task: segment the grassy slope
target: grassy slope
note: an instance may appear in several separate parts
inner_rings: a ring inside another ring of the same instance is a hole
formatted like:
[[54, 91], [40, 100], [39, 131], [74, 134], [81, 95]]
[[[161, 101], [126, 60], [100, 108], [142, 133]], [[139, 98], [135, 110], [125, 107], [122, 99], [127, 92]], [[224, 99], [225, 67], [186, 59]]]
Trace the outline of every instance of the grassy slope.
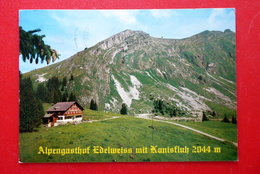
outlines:
[[237, 126], [236, 124], [220, 122], [221, 121], [206, 121], [202, 122], [178, 122], [178, 123], [204, 132], [209, 133], [214, 136], [225, 139], [225, 140], [233, 142], [237, 142]]
[[[214, 161], [237, 160], [237, 149], [230, 143], [223, 143], [179, 127], [174, 125], [158, 122], [153, 122], [153, 126], [157, 129], [154, 130], [148, 127], [152, 125], [152, 121], [127, 116], [123, 116], [120, 118], [90, 123], [84, 123], [77, 125], [65, 125], [47, 129], [43, 127], [40, 128], [38, 132], [20, 134], [20, 160], [23, 162], [111, 162], [115, 160], [119, 162], [146, 161]], [[51, 155], [37, 154], [40, 145], [41, 146], [51, 148], [73, 148], [78, 147], [83, 148], [97, 146], [117, 148], [122, 147], [128, 148], [149, 147], [154, 144], [159, 147], [176, 146], [186, 146], [190, 148], [190, 154], [163, 154], [155, 153], [137, 154], [133, 153], [129, 154], [93, 154], [93, 153], [82, 155]], [[191, 153], [192, 146], [211, 146], [211, 153]], [[222, 153], [213, 153], [213, 147], [221, 147]], [[135, 158], [130, 158], [130, 155]]]
[[111, 116], [123, 116], [120, 114], [107, 112], [97, 111], [92, 110], [88, 109], [85, 109], [83, 115], [83, 120], [97, 120], [111, 118]]

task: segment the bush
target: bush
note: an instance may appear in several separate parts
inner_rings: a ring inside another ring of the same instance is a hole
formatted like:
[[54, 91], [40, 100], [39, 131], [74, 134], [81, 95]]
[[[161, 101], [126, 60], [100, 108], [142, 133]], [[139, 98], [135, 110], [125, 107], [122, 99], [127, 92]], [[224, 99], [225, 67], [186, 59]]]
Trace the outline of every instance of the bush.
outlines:
[[234, 124], [237, 124], [237, 120], [233, 115], [232, 117], [232, 121], [230, 121]]
[[90, 104], [90, 109], [93, 110], [97, 111], [98, 109], [97, 104], [92, 98]]
[[125, 103], [124, 104], [123, 102], [122, 107], [120, 111], [120, 114], [125, 115], [127, 115], [127, 107]]
[[230, 122], [228, 118], [227, 118], [226, 113], [222, 121], [221, 122], [231, 123]]
[[204, 111], [203, 114], [202, 121], [209, 121], [209, 120], [206, 115]]

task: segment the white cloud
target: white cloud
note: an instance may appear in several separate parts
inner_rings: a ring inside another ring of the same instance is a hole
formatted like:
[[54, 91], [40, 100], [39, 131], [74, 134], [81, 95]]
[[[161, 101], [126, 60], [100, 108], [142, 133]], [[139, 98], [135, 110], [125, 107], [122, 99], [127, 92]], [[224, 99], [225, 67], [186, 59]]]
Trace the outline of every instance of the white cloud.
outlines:
[[119, 21], [124, 24], [130, 24], [132, 25], [137, 23], [138, 22], [136, 16], [138, 14], [138, 10], [107, 10], [109, 11], [106, 10], [102, 11], [102, 13], [105, 17], [110, 18], [115, 18]]
[[169, 10], [150, 10], [151, 15], [156, 18], [166, 18], [170, 17], [174, 15], [175, 17], [177, 14], [177, 12], [172, 10], [171, 11]]
[[61, 27], [63, 31], [66, 31], [67, 35], [66, 39], [74, 43], [77, 48], [83, 49], [88, 46], [92, 46], [98, 42], [103, 40], [118, 32], [120, 32], [127, 28], [130, 28], [135, 25], [138, 25], [138, 21], [136, 15], [138, 14], [138, 10], [71, 10], [66, 10], [64, 11], [51, 11], [51, 16], [57, 23]]
[[209, 26], [209, 29], [226, 29], [228, 28], [232, 30], [235, 30], [235, 15], [233, 10], [222, 9], [218, 8], [220, 9], [213, 9], [211, 12], [210, 16], [209, 16], [207, 21]]
[[225, 12], [224, 9], [213, 9], [208, 19], [209, 24], [212, 26], [214, 26], [218, 19], [218, 18], [223, 16]]

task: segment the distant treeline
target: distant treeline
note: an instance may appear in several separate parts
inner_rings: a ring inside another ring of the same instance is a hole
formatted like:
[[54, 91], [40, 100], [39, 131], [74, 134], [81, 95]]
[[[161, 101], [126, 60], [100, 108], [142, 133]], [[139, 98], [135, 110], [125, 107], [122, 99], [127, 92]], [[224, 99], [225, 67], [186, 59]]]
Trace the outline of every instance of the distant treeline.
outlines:
[[[53, 103], [71, 101], [75, 101], [77, 100], [75, 94], [72, 92], [71, 91], [69, 95], [66, 87], [67, 85], [67, 78], [65, 77], [61, 80], [57, 79], [59, 78], [55, 76], [53, 76], [45, 83], [47, 84], [41, 83], [39, 84], [36, 90], [36, 95], [42, 102], [49, 103]], [[71, 76], [70, 80], [73, 80], [73, 76]]]
[[163, 115], [168, 114], [170, 117], [181, 116], [185, 114], [185, 112], [181, 110], [177, 107], [173, 105], [171, 105], [162, 101], [163, 100], [154, 100], [153, 104], [154, 108], [152, 111], [154, 113], [161, 113]]

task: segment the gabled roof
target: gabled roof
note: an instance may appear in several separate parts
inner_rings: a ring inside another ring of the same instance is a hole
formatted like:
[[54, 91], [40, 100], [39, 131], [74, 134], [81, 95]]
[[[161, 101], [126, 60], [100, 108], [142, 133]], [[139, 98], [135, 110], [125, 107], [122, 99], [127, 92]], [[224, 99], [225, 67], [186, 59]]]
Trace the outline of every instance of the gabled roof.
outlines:
[[47, 118], [48, 118], [52, 116], [56, 116], [52, 114], [46, 114], [42, 117]]
[[71, 102], [59, 102], [54, 105], [47, 110], [47, 112], [58, 111], [65, 111], [69, 109], [73, 104], [75, 104], [82, 110], [83, 110], [85, 109], [76, 102], [77, 101], [73, 101]]

